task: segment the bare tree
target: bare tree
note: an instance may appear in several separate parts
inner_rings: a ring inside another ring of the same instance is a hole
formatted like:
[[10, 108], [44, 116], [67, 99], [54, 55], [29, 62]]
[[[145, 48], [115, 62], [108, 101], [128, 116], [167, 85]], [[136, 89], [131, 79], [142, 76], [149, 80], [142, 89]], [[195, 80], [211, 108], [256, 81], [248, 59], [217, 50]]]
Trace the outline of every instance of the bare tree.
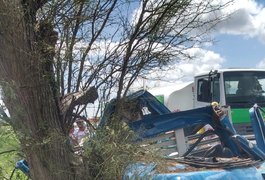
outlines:
[[[72, 1], [58, 0], [54, 1], [42, 0], [17, 0], [9, 1], [1, 0], [0, 5], [0, 72], [2, 92], [5, 104], [10, 112], [11, 123], [17, 134], [30, 165], [31, 179], [85, 179], [85, 166], [80, 166], [78, 173], [75, 169], [69, 146], [66, 142], [68, 131], [77, 115], [81, 115], [85, 112], [87, 103], [92, 103], [98, 98], [97, 89], [100, 94], [100, 100], [108, 100], [111, 93], [116, 92], [118, 100], [127, 93], [130, 87], [139, 75], [145, 74], [155, 67], [161, 67], [168, 65], [181, 57], [188, 57], [184, 50], [205, 42], [207, 33], [219, 22], [224, 18], [217, 13], [228, 4], [222, 4], [212, 5], [211, 1], [173, 0], [163, 0], [159, 1], [145, 0], [140, 2], [135, 0], [98, 0], [92, 1], [78, 0]], [[140, 7], [135, 11], [135, 7]]]

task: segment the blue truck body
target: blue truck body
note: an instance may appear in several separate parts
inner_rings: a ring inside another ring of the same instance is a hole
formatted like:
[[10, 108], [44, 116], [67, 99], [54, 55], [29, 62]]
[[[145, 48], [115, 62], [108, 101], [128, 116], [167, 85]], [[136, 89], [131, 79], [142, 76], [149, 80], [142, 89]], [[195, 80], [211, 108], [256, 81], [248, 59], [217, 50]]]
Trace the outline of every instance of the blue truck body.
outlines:
[[[135, 163], [128, 167], [123, 179], [205, 179], [249, 179], [250, 177], [253, 179], [262, 179], [265, 165], [263, 162], [265, 159], [265, 126], [258, 106], [256, 105], [250, 109], [250, 117], [254, 131], [256, 143], [253, 143], [237, 133], [227, 115], [220, 113], [221, 110], [217, 107], [210, 106], [186, 111], [176, 112], [171, 112], [151, 94], [148, 91], [142, 90], [126, 97], [125, 101], [133, 104], [139, 107], [139, 111], [144, 108], [148, 110], [149, 114], [142, 114], [141, 119], [139, 120], [128, 122], [129, 127], [137, 133], [139, 138], [138, 141], [143, 141], [147, 139], [155, 137], [166, 132], [182, 128], [192, 127], [193, 130], [196, 127], [201, 127], [207, 124], [211, 125], [213, 128], [213, 133], [219, 137], [222, 148], [228, 148], [230, 155], [230, 161], [226, 162], [226, 166], [222, 166], [217, 170], [209, 169], [201, 171], [185, 172], [186, 171], [175, 173], [158, 173], [156, 170], [156, 164]], [[108, 105], [102, 119], [101, 126], [103, 126], [110, 118], [115, 109], [116, 100], [112, 100]], [[189, 158], [189, 153], [185, 153], [184, 157], [176, 158], [176, 166], [167, 168], [176, 168], [191, 165], [185, 162]], [[221, 162], [211, 162], [211, 165], [218, 168]], [[240, 158], [239, 163], [233, 162], [233, 158]], [[207, 158], [203, 157], [197, 157], [197, 160], [201, 158]], [[243, 163], [247, 159], [249, 163]]]

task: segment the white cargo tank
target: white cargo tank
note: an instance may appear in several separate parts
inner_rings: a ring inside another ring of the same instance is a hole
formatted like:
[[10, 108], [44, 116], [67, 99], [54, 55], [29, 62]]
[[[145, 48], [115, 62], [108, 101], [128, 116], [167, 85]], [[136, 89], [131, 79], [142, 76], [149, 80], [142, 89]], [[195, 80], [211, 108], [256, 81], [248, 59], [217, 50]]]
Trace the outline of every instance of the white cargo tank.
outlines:
[[172, 111], [182, 111], [192, 109], [194, 108], [194, 101], [193, 82], [185, 82], [187, 83], [183, 83], [170, 86], [160, 87], [156, 87], [148, 90], [151, 94], [155, 96], [161, 102]]

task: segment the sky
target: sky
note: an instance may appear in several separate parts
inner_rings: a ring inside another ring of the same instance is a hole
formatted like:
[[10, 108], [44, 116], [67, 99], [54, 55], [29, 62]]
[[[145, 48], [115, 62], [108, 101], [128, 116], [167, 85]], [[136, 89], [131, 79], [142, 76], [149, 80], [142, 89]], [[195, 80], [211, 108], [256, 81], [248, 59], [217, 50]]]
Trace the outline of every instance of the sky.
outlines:
[[220, 62], [221, 66], [226, 68], [233, 67], [260, 68], [265, 68], [265, 4], [265, 0], [235, 0], [233, 7], [235, 12], [229, 20], [225, 23], [220, 26], [220, 30], [215, 37], [218, 42], [208, 49], [219, 54], [225, 60]]
[[[211, 69], [230, 68], [265, 68], [265, 0], [234, 0], [234, 3], [226, 9], [223, 10], [222, 13], [232, 12], [231, 17], [225, 21], [219, 24], [211, 34], [215, 41], [206, 47], [190, 50], [199, 57], [189, 62], [184, 62], [177, 64], [175, 69], [167, 72], [163, 74], [164, 78], [160, 81], [156, 81], [152, 86], [170, 85], [171, 83], [190, 81], [194, 75], [204, 71], [210, 71]], [[226, 2], [229, 0], [218, 0], [221, 1]]]
[[[153, 70], [144, 78], [150, 80], [144, 83], [151, 87], [156, 86], [172, 85], [176, 83], [180, 83], [190, 81], [195, 77], [193, 76], [202, 72], [207, 72], [213, 69], [230, 68], [265, 68], [265, 0], [235, 0], [228, 7], [219, 11], [220, 15], [231, 13], [230, 17], [218, 25], [213, 31], [208, 34], [214, 39], [213, 43], [208, 43], [203, 47], [189, 49], [189, 53], [196, 58], [189, 61], [183, 61], [171, 66], [169, 70], [161, 72], [159, 68]], [[123, 12], [132, 16], [132, 24], [137, 17], [137, 10], [139, 10], [140, 3], [137, 0], [131, 9]], [[136, 86], [141, 88], [144, 84], [143, 80], [140, 79]], [[213, 0], [213, 2], [225, 3], [231, 0]], [[105, 47], [102, 44], [98, 47]], [[112, 46], [116, 46], [114, 42]], [[204, 1], [202, 0], [194, 0], [197, 1]], [[80, 47], [84, 46], [81, 43]]]

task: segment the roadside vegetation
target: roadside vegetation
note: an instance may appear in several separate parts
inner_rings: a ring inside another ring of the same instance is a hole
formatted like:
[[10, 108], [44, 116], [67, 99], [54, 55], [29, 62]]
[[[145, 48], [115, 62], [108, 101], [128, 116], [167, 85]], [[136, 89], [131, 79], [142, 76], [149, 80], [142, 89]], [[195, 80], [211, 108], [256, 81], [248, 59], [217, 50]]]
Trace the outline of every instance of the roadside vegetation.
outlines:
[[20, 149], [20, 144], [11, 126], [7, 125], [0, 125], [0, 179], [3, 180], [9, 180], [12, 175], [12, 180], [25, 180], [28, 178], [19, 170], [14, 170], [16, 165], [16, 162], [20, 160], [25, 158], [23, 154], [21, 153]]

